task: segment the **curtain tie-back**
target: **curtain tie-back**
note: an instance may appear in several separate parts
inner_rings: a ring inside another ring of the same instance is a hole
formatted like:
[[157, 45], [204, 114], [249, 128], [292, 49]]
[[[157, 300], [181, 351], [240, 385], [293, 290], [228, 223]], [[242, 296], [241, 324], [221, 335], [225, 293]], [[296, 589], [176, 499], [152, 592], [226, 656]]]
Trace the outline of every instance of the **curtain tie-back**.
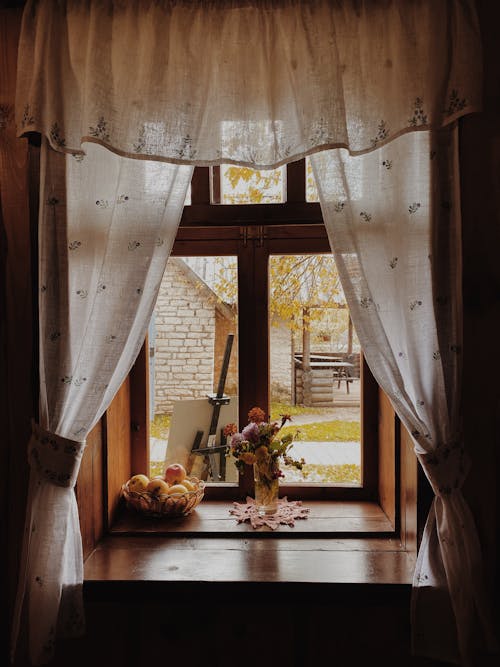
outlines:
[[468, 472], [470, 463], [463, 444], [461, 437], [457, 437], [447, 442], [440, 442], [435, 449], [428, 452], [417, 454], [418, 458], [421, 463], [432, 486], [434, 492], [436, 496], [446, 496], [461, 488]]
[[35, 468], [42, 477], [57, 486], [71, 487], [75, 485], [86, 441], [77, 441], [66, 438], [46, 430], [33, 421], [32, 426], [32, 433], [29, 445], [28, 454], [30, 465]]

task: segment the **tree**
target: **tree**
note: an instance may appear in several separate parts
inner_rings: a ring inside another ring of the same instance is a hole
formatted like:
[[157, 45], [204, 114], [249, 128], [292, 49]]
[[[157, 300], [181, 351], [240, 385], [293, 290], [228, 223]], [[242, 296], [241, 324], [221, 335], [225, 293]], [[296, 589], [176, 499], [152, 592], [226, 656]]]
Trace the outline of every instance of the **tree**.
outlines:
[[222, 204], [244, 204], [279, 203], [283, 201], [283, 170], [279, 168], [270, 170], [255, 170], [250, 168], [228, 165], [221, 165], [222, 189]]
[[293, 330], [311, 328], [312, 322], [324, 320], [325, 316], [325, 309], [336, 308], [346, 308], [337, 268], [333, 256], [317, 254], [319, 255], [276, 255], [270, 257], [270, 312], [273, 317], [283, 320]]
[[[293, 334], [306, 331], [318, 334], [322, 331], [330, 333], [335, 341], [341, 339], [348, 330], [349, 319], [337, 269], [332, 255], [320, 254], [316, 255], [271, 255], [269, 268], [270, 292], [269, 308], [272, 324], [284, 323], [289, 327]], [[237, 272], [236, 257], [215, 257], [214, 280], [211, 287], [221, 300], [230, 304], [235, 304], [237, 299]], [[339, 310], [345, 311], [342, 317], [337, 316]]]

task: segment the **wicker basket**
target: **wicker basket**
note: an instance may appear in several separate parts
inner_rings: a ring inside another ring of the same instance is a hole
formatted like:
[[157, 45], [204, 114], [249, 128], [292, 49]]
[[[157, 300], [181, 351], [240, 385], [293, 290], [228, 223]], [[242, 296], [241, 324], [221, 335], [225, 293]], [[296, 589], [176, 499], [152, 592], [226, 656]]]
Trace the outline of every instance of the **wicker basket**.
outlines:
[[147, 516], [160, 518], [185, 516], [191, 512], [201, 501], [204, 495], [205, 482], [195, 477], [186, 478], [195, 486], [195, 490], [184, 493], [164, 494], [156, 496], [147, 491], [141, 493], [129, 490], [128, 486], [128, 482], [122, 486], [121, 494], [125, 501], [128, 508], [133, 509]]

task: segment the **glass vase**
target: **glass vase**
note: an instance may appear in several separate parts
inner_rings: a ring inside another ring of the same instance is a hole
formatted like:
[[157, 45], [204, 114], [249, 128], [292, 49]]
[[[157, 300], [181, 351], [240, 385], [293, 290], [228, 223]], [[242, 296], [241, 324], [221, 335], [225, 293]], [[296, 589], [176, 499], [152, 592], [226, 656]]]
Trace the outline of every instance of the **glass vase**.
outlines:
[[255, 494], [255, 502], [259, 515], [271, 515], [276, 513], [278, 508], [279, 486], [279, 478], [277, 474], [278, 470], [276, 465], [265, 463], [254, 463], [253, 468], [254, 472]]

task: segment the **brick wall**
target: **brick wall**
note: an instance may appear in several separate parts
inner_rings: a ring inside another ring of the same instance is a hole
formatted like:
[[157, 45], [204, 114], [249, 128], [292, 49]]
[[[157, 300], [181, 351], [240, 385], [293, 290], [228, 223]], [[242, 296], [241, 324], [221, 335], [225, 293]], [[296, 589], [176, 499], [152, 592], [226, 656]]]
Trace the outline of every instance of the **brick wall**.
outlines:
[[155, 310], [156, 339], [155, 344], [155, 414], [171, 412], [173, 400], [200, 398], [213, 391], [214, 374], [215, 304], [211, 291], [202, 286], [197, 286], [196, 279], [190, 269], [178, 258], [170, 258], [162, 282]]

